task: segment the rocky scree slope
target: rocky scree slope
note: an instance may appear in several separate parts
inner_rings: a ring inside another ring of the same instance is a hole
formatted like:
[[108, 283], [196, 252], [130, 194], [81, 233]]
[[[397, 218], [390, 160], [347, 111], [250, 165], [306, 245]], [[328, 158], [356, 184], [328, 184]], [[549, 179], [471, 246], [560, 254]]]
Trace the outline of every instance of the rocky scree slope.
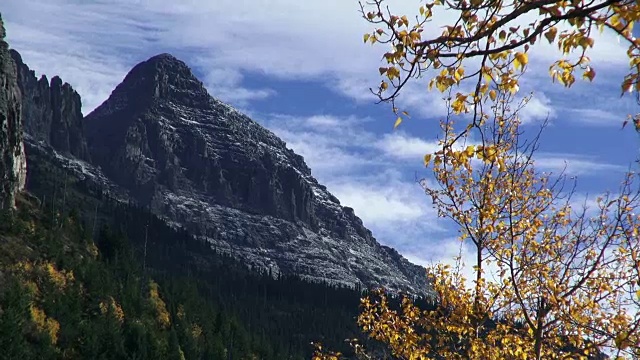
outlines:
[[17, 83], [16, 67], [9, 53], [9, 46], [4, 40], [6, 34], [2, 19], [0, 14], [0, 209], [14, 208], [16, 194], [24, 188], [26, 176], [26, 160], [22, 135], [21, 100], [21, 95]]
[[427, 289], [425, 270], [409, 262], [395, 251], [378, 243], [351, 208], [345, 207], [316, 180], [302, 158], [286, 147], [285, 143], [271, 132], [229, 106], [211, 97], [186, 64], [169, 54], [159, 54], [134, 67], [106, 101], [84, 118], [88, 142], [94, 164], [100, 166], [107, 176], [134, 195], [137, 201], [176, 225], [184, 226], [197, 236], [206, 238], [216, 248], [242, 258], [247, 264], [270, 270], [276, 273], [298, 274], [310, 280], [327, 281], [354, 286], [384, 286], [391, 289], [422, 293]]

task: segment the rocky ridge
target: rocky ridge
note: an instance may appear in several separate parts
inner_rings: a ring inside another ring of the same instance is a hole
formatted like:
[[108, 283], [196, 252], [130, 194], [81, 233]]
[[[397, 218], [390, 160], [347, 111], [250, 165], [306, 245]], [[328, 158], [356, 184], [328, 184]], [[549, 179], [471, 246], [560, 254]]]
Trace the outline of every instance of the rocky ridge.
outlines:
[[302, 157], [287, 148], [285, 143], [271, 132], [231, 107], [211, 97], [185, 63], [168, 54], [160, 54], [134, 67], [106, 101], [85, 118], [88, 142], [94, 163], [102, 168], [107, 176], [136, 196], [137, 200], [176, 225], [184, 226], [199, 237], [205, 238], [219, 250], [231, 253], [241, 258], [248, 264], [278, 272], [299, 274], [310, 280], [335, 282], [352, 286], [379, 286], [418, 293], [427, 289], [424, 269], [410, 263], [393, 250], [379, 244], [350, 207], [345, 207], [314, 178]]
[[17, 51], [10, 50], [11, 56], [16, 64], [17, 70], [18, 85], [22, 94], [22, 108], [24, 131], [37, 142], [43, 142], [50, 145], [59, 152], [70, 155], [79, 159], [90, 161], [90, 157], [84, 134], [80, 95], [67, 82], [63, 83], [60, 77], [54, 76], [50, 82], [44, 74], [39, 79], [35, 77], [35, 72], [26, 65]]
[[185, 63], [168, 54], [160, 54], [135, 66], [105, 102], [78, 123], [80, 99], [68, 84], [60, 86], [59, 77], [49, 85], [44, 77], [39, 80], [15, 52], [13, 57], [19, 65], [19, 84], [28, 105], [24, 106], [27, 152], [44, 155], [79, 178], [123, 201], [133, 201], [148, 208], [174, 226], [183, 227], [219, 251], [229, 253], [254, 267], [268, 269], [274, 273], [295, 274], [312, 281], [324, 281], [356, 287], [384, 286], [391, 290], [402, 290], [417, 294], [428, 292], [424, 269], [409, 262], [394, 250], [379, 244], [350, 207], [345, 207], [313, 177], [303, 158], [287, 148], [285, 143], [271, 132], [229, 106], [211, 97]]
[[18, 192], [24, 189], [26, 177], [26, 160], [22, 135], [21, 96], [17, 83], [16, 67], [9, 53], [9, 46], [4, 40], [6, 35], [4, 25], [0, 14], [0, 209], [11, 208], [15, 207], [15, 198]]

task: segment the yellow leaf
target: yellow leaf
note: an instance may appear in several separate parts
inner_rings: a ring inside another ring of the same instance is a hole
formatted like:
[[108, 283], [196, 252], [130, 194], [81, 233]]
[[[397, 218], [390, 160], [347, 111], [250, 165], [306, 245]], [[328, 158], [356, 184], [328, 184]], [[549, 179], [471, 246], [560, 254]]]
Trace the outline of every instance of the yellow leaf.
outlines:
[[517, 52], [514, 57], [514, 65], [516, 69], [520, 68], [521, 67], [523, 68], [528, 62], [528, 55], [524, 53], [518, 52]]
[[370, 34], [366, 33], [368, 34], [364, 34], [363, 37], [364, 43], [365, 43], [369, 40], [370, 36]]
[[621, 332], [615, 337], [614, 341], [616, 346], [616, 347], [622, 350], [623, 350], [628, 347], [627, 336], [625, 333]]
[[401, 123], [402, 122], [402, 118], [401, 117], [397, 117], [397, 118], [394, 124], [394, 129], [398, 127]]
[[483, 76], [485, 81], [487, 81], [487, 83], [491, 83], [493, 79], [492, 80], [491, 71], [490, 69], [484, 69], [483, 72]]
[[610, 25], [615, 28], [620, 25], [620, 15], [616, 14], [614, 14], [610, 19]]
[[594, 78], [596, 74], [594, 69], [590, 67], [588, 67], [588, 68], [584, 73], [582, 78], [589, 79], [589, 81], [593, 81]]
[[473, 145], [469, 145], [465, 150], [466, 156], [468, 157], [472, 157], [474, 155], [475, 151], [475, 147]]
[[425, 166], [428, 166], [430, 162], [432, 155], [430, 154], [426, 154], [424, 157], [424, 162]]
[[550, 44], [554, 42], [557, 32], [557, 28], [553, 27], [551, 27], [544, 35], [549, 42]]
[[455, 70], [454, 75], [455, 80], [459, 82], [464, 75], [464, 68], [460, 67]]
[[494, 101], [495, 101], [497, 97], [497, 93], [496, 90], [490, 90], [489, 92], [489, 96], [493, 102]]

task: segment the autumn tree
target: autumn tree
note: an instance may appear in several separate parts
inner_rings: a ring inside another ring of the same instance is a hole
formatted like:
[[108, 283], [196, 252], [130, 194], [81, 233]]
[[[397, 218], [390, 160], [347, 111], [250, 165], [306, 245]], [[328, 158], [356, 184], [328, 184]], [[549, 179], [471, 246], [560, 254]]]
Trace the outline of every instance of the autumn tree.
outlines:
[[[640, 93], [640, 41], [633, 36], [633, 25], [640, 17], [640, 1], [575, 0], [571, 1], [540, 0], [522, 1], [471, 0], [426, 2], [417, 9], [415, 18], [396, 14], [381, 0], [361, 3], [362, 16], [376, 28], [363, 36], [365, 42], [389, 46], [383, 57], [387, 64], [378, 70], [383, 78], [377, 90], [372, 90], [382, 102], [390, 102], [397, 116], [396, 128], [407, 114], [398, 109], [395, 101], [411, 82], [426, 78], [425, 86], [442, 92], [449, 112], [441, 124], [440, 150], [424, 156], [425, 165], [433, 171], [433, 180], [421, 183], [441, 216], [457, 224], [461, 244], [473, 248], [472, 279], [464, 279], [462, 259], [458, 258], [455, 267], [439, 264], [428, 269], [434, 293], [434, 309], [420, 309], [408, 298], [404, 298], [399, 309], [392, 308], [383, 290], [362, 299], [362, 311], [357, 321], [365, 334], [382, 342], [399, 359], [590, 359], [606, 354], [618, 358], [640, 358], [640, 213], [640, 191], [638, 175], [630, 170], [622, 180], [619, 190], [598, 196], [595, 207], [581, 206], [575, 195], [575, 183], [563, 174], [549, 174], [536, 170], [534, 156], [540, 134], [525, 134], [518, 113], [530, 98], [519, 98], [521, 76], [527, 71], [531, 49], [541, 41], [559, 46], [559, 58], [548, 67], [552, 81], [571, 88], [577, 73], [591, 82], [597, 74], [587, 55], [596, 44], [593, 31], [612, 31], [627, 45], [630, 70], [621, 80], [621, 93]], [[445, 14], [455, 20], [442, 27], [430, 26]], [[339, 354], [325, 353], [319, 346], [316, 359], [339, 359]], [[371, 358], [360, 345], [353, 345], [362, 358]], [[636, 129], [640, 128], [638, 117], [634, 117]]]
[[[467, 126], [456, 132], [454, 111], [441, 123], [443, 135], [439, 151], [425, 156], [425, 162], [433, 172], [435, 183], [423, 181], [424, 190], [432, 199], [440, 216], [450, 219], [458, 226], [460, 243], [470, 245], [475, 255], [471, 262], [473, 279], [464, 279], [460, 257], [455, 267], [439, 264], [428, 269], [434, 293], [435, 310], [420, 309], [408, 298], [404, 298], [400, 309], [392, 309], [383, 291], [362, 299], [362, 311], [357, 321], [364, 333], [386, 345], [398, 359], [596, 359], [598, 354], [611, 354], [620, 358], [640, 358], [640, 240], [637, 235], [640, 225], [638, 175], [629, 171], [617, 192], [598, 197], [596, 208], [582, 207], [574, 196], [575, 184], [563, 174], [555, 175], [536, 171], [534, 153], [538, 146], [538, 133], [528, 137], [523, 134], [517, 114], [527, 100], [516, 104], [512, 92], [500, 90], [492, 107], [482, 114], [482, 126], [469, 133]], [[317, 359], [329, 359], [337, 354], [325, 354], [318, 350]], [[367, 358], [366, 352], [356, 345], [362, 357]]]

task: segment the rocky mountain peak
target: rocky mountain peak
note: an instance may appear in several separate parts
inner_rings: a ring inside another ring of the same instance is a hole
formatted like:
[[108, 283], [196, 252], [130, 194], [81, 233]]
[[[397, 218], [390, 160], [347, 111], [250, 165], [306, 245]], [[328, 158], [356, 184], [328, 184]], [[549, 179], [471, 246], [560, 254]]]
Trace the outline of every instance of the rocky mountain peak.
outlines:
[[163, 53], [152, 57], [134, 66], [113, 92], [108, 103], [99, 111], [114, 111], [125, 106], [134, 106], [143, 109], [153, 105], [159, 101], [169, 101], [196, 108], [205, 108], [209, 106], [211, 99], [203, 84], [194, 75], [189, 67], [182, 61], [167, 53]]
[[16, 66], [9, 53], [9, 46], [4, 40], [6, 34], [3, 21], [0, 14], [0, 209], [14, 207], [16, 194], [24, 188], [26, 177], [26, 159], [24, 149], [21, 104], [22, 100], [17, 81]]
[[303, 158], [286, 147], [286, 143], [253, 120], [210, 96], [185, 63], [168, 54], [159, 54], [135, 66], [106, 101], [84, 119], [92, 160], [107, 176], [134, 196], [136, 201], [172, 223], [185, 228], [217, 249], [231, 254], [258, 268], [269, 269], [276, 273], [295, 274], [314, 281], [327, 281], [355, 286], [382, 286], [419, 293], [428, 291], [424, 269], [410, 263], [394, 251], [379, 244], [351, 208], [346, 208], [313, 177]]
[[38, 79], [35, 74], [23, 60], [22, 56], [16, 51], [12, 49], [10, 54], [17, 67], [17, 81], [22, 97], [22, 110], [24, 126], [24, 132], [35, 141], [45, 143], [61, 153], [71, 155], [79, 159], [90, 160], [89, 152], [84, 135], [82, 107], [80, 96], [71, 85], [65, 82], [58, 76], [53, 76], [50, 82], [44, 74]]

